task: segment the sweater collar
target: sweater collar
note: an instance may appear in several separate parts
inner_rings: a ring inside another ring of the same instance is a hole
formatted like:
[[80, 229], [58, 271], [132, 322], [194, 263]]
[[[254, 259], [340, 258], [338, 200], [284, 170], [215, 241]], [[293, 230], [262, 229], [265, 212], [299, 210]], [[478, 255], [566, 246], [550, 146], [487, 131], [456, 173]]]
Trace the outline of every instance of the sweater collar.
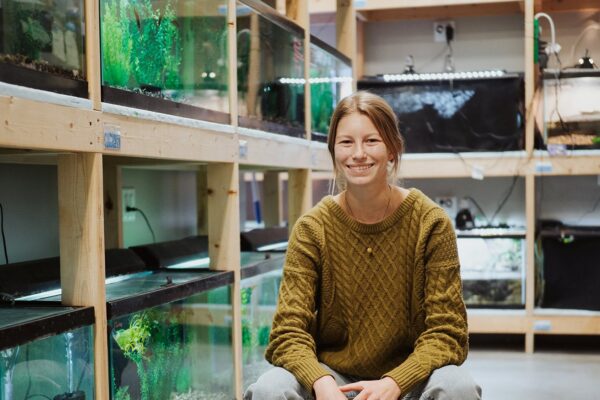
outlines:
[[350, 229], [357, 232], [369, 234], [381, 232], [395, 225], [413, 206], [420, 193], [419, 189], [411, 188], [410, 187], [408, 196], [406, 197], [394, 212], [381, 221], [373, 224], [367, 224], [359, 222], [346, 213], [342, 207], [334, 200], [333, 196], [329, 195], [324, 198], [323, 202], [326, 208], [333, 213], [334, 216]]

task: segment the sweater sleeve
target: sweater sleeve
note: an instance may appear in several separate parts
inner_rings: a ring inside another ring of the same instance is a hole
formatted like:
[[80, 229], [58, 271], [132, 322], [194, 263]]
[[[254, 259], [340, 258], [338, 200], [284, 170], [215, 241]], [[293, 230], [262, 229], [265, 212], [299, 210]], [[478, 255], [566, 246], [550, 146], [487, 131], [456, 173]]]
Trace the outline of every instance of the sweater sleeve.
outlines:
[[425, 315], [425, 329], [415, 341], [414, 350], [402, 364], [385, 374], [395, 380], [404, 395], [415, 385], [426, 378], [435, 370], [446, 365], [461, 365], [466, 358], [468, 350], [468, 333], [466, 311], [462, 295], [462, 287], [455, 233], [452, 224], [443, 210], [435, 208], [425, 215], [422, 234], [423, 258], [425, 274], [423, 311]]
[[310, 332], [316, 321], [316, 299], [319, 279], [318, 270], [320, 263], [320, 249], [319, 242], [323, 240], [323, 234], [318, 224], [314, 219], [303, 217], [295, 225], [290, 236], [283, 273], [276, 312], [274, 316], [269, 345], [266, 350], [266, 359], [274, 365], [284, 368], [292, 373], [307, 390], [312, 391], [314, 382], [321, 377], [331, 374], [320, 365], [316, 355], [316, 343]]

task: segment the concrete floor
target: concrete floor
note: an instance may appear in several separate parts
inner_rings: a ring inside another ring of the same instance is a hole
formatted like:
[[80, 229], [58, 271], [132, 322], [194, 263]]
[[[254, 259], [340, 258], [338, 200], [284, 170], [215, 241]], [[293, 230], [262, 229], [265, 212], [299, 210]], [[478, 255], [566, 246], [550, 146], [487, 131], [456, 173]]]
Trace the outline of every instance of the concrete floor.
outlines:
[[600, 354], [565, 353], [551, 352], [536, 352], [532, 354], [527, 354], [521, 351], [514, 351], [484, 350], [472, 349], [465, 365], [482, 388], [483, 392], [483, 400], [569, 400], [573, 399], [600, 400]]

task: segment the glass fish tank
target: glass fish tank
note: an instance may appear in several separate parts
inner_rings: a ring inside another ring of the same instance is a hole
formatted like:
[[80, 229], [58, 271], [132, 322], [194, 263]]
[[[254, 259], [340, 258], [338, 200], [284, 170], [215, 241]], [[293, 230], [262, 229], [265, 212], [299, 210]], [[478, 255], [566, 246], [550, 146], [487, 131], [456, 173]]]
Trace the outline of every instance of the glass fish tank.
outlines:
[[544, 141], [549, 151], [558, 151], [570, 149], [587, 149], [600, 148], [600, 95], [600, 71], [587, 69], [569, 69], [561, 72], [546, 70], [543, 75], [543, 95]]
[[479, 232], [473, 230], [466, 233], [457, 233], [457, 243], [461, 269], [461, 276], [463, 284], [463, 296], [467, 307], [481, 307], [524, 308], [525, 300], [525, 244], [524, 233], [503, 233]]
[[[106, 287], [111, 398], [115, 400], [233, 399], [235, 387], [233, 363], [231, 291], [233, 272], [216, 272], [204, 269], [187, 269], [183, 270], [163, 270], [139, 272], [107, 279]], [[39, 301], [60, 301], [60, 294], [51, 293], [48, 297], [38, 296]]]
[[352, 93], [352, 67], [351, 60], [334, 48], [314, 36], [311, 36], [310, 75], [309, 79], [311, 92], [312, 140], [326, 142], [331, 118], [335, 107], [340, 100]]
[[255, 0], [243, 0], [237, 3], [238, 110], [240, 127], [250, 128], [297, 137], [305, 137], [304, 105], [305, 99], [304, 30], [267, 5]]
[[77, 308], [52, 305], [32, 305], [28, 302], [12, 302], [0, 307], [0, 399], [5, 400], [38, 399], [65, 400], [79, 400], [94, 399], [94, 359], [93, 338], [94, 308]]
[[0, 4], [0, 81], [8, 83], [82, 97], [88, 97], [86, 77], [84, 42], [84, 0], [63, 0], [59, 1], [43, 0], [28, 1], [18, 0], [2, 0]]
[[227, 0], [190, 1], [178, 0], [100, 0], [102, 72], [102, 98], [104, 102], [225, 124], [229, 124], [227, 20]]
[[259, 253], [242, 253], [241, 286], [242, 340], [243, 384], [244, 389], [257, 380], [260, 375], [268, 370], [271, 366], [265, 359], [264, 355], [269, 338], [273, 318], [277, 302], [285, 256], [281, 254]]

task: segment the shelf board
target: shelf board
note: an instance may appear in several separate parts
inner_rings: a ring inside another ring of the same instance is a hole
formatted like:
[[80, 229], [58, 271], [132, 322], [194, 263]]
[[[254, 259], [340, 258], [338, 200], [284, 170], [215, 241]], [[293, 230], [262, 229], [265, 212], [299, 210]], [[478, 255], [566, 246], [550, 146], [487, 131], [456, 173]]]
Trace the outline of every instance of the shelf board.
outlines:
[[[523, 14], [523, 0], [413, 0], [366, 0], [356, 5], [356, 9], [363, 19], [369, 22], [408, 19], [438, 19], [473, 16], [513, 14]], [[311, 0], [309, 7], [311, 14], [335, 13], [335, 1]]]
[[579, 0], [575, 1], [571, 0], [535, 0], [535, 7], [536, 11], [552, 12], [575, 11], [595, 10], [596, 11], [600, 10], [600, 3], [596, 0]]
[[523, 334], [527, 333], [528, 323], [529, 320], [524, 310], [507, 310], [485, 309], [467, 309], [469, 329], [469, 333], [504, 334]]
[[561, 334], [584, 335], [600, 335], [600, 312], [580, 310], [535, 309], [533, 314], [532, 321], [532, 325], [533, 329], [536, 334]]

